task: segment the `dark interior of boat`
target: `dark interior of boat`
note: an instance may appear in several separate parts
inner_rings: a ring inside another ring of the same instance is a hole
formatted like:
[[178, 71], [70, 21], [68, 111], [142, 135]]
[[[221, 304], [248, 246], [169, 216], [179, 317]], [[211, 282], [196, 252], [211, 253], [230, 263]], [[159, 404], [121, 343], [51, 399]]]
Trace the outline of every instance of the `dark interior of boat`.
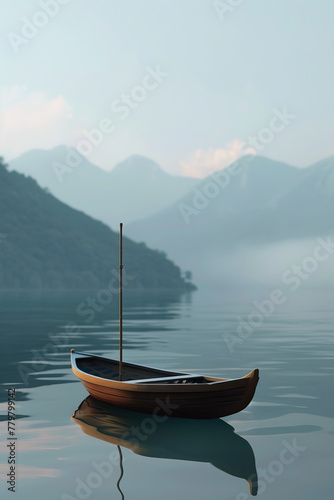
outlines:
[[[127, 363], [123, 363], [123, 381], [136, 381], [136, 383], [148, 383], [171, 384], [191, 384], [208, 383], [209, 381], [204, 376], [188, 375], [181, 373], [164, 371], [152, 368], [144, 367]], [[119, 363], [115, 360], [104, 360], [103, 358], [93, 357], [86, 357], [84, 358], [77, 358], [76, 361], [77, 367], [82, 371], [88, 374], [102, 378], [112, 380], [119, 380]]]

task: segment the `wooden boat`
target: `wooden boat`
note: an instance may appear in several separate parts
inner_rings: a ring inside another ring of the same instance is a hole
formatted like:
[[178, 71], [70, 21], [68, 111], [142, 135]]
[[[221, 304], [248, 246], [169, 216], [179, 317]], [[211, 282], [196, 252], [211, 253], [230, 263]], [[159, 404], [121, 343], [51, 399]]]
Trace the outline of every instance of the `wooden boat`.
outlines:
[[122, 344], [122, 223], [120, 229], [120, 309], [119, 313], [120, 321], [120, 361], [106, 358], [86, 353], [80, 353], [72, 349], [71, 354], [72, 369], [74, 373], [82, 382], [90, 394], [95, 398], [120, 408], [156, 415], [164, 415], [176, 417], [202, 419], [223, 417], [243, 410], [252, 400], [259, 378], [259, 372], [257, 368], [240, 379], [226, 379], [168, 371], [148, 367], [129, 363], [123, 363]]
[[137, 455], [154, 458], [195, 462], [210, 464], [216, 468], [232, 476], [244, 479], [248, 482], [251, 495], [257, 495], [258, 481], [254, 453], [250, 443], [245, 439], [236, 433], [233, 427], [222, 419], [213, 419], [202, 421], [191, 419], [168, 418], [160, 425], [146, 415], [113, 407], [88, 396], [73, 413], [72, 421], [79, 425], [84, 433], [92, 437], [116, 446], [128, 448]]
[[257, 369], [242, 378], [238, 379], [226, 379], [193, 375], [177, 372], [171, 372], [123, 362], [123, 378], [119, 381], [119, 361], [84, 353], [80, 353], [72, 350], [72, 368], [74, 373], [82, 382], [88, 391], [94, 398], [124, 409], [133, 410], [150, 414], [189, 418], [216, 418], [226, 416], [243, 410], [251, 402], [259, 378]]

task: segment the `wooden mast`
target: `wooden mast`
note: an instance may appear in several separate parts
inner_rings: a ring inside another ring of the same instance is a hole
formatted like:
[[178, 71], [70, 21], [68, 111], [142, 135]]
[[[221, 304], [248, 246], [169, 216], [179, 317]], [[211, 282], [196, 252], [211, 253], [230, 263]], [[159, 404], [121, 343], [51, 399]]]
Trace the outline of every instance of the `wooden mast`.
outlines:
[[119, 348], [120, 348], [119, 371], [119, 380], [122, 380], [123, 358], [123, 340], [122, 309], [122, 271], [123, 267], [122, 262], [122, 228], [123, 224], [121, 222], [120, 224], [119, 247], [119, 317], [120, 343]]

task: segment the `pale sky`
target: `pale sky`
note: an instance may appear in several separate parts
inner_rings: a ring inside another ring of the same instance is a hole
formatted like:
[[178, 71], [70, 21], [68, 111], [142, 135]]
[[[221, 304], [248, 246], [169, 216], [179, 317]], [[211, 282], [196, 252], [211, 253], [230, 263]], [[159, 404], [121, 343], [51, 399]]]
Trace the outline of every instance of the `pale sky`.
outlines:
[[103, 131], [90, 137], [89, 160], [107, 170], [129, 155], [140, 154], [156, 160], [169, 173], [202, 177], [225, 166], [245, 152], [251, 152], [299, 166], [306, 166], [334, 153], [334, 29], [334, 1], [327, 0], [180, 0], [12, 0], [2, 3], [0, 52], [3, 68], [1, 86], [2, 91], [0, 153], [7, 161], [32, 148], [50, 148], [62, 144], [78, 147], [80, 141], [88, 141], [85, 133], [102, 125]]

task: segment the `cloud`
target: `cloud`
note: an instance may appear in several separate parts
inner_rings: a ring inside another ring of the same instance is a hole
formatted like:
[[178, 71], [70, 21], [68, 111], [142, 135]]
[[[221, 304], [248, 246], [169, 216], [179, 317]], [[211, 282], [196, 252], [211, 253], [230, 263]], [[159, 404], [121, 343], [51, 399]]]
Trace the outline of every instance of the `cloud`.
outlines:
[[75, 139], [76, 128], [70, 107], [62, 95], [50, 98], [45, 93], [36, 91], [30, 93], [25, 86], [16, 85], [11, 87], [2, 87], [1, 91], [2, 97], [1, 103], [2, 125], [2, 129], [0, 143], [1, 154], [6, 158], [10, 158], [18, 155], [30, 149], [37, 148], [51, 148], [61, 143], [69, 144]]
[[207, 150], [200, 149], [196, 150], [192, 156], [188, 160], [180, 162], [183, 175], [186, 176], [200, 178], [204, 178], [216, 171], [223, 169], [242, 156], [248, 154], [256, 154], [255, 148], [245, 147], [244, 142], [239, 139], [236, 139], [227, 145], [226, 149], [215, 149], [211, 148]]

